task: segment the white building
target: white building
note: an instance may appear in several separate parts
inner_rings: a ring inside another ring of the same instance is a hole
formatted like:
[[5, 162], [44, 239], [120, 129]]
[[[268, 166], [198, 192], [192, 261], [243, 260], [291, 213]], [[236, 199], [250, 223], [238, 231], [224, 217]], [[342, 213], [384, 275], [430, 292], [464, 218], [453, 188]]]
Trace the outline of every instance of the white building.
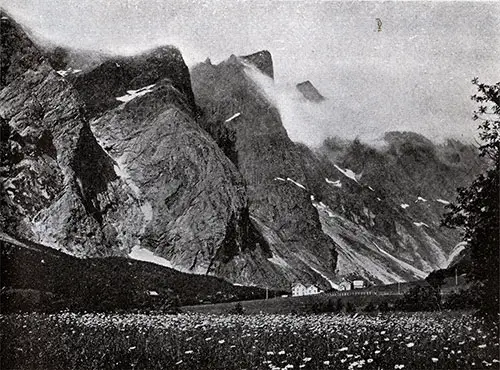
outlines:
[[292, 286], [292, 296], [302, 296], [306, 294], [306, 289], [307, 289], [303, 284], [299, 283], [296, 284]]
[[298, 283], [292, 286], [292, 296], [300, 296], [318, 294], [323, 292], [322, 290], [315, 285], [312, 285], [306, 286], [302, 283]]
[[351, 282], [347, 281], [342, 281], [339, 285], [339, 290], [344, 291], [352, 290], [351, 289]]
[[365, 287], [364, 281], [362, 280], [354, 280], [352, 283], [352, 288], [355, 289], [361, 289]]

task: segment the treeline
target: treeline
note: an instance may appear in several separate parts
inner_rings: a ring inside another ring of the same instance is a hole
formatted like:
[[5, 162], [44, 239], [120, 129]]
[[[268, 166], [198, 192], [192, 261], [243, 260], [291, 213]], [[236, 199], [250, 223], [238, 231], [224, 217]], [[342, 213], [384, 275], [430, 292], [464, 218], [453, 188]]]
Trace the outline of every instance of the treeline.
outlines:
[[423, 311], [436, 311], [446, 309], [474, 309], [477, 296], [473, 289], [466, 289], [445, 295], [441, 294], [440, 290], [428, 285], [416, 285], [399, 298], [393, 298], [396, 296], [364, 296], [356, 297], [354, 296], [341, 298], [339, 297], [332, 297], [327, 300], [318, 301], [313, 304], [311, 310], [314, 313], [329, 313], [381, 312], [400, 311], [412, 312]]

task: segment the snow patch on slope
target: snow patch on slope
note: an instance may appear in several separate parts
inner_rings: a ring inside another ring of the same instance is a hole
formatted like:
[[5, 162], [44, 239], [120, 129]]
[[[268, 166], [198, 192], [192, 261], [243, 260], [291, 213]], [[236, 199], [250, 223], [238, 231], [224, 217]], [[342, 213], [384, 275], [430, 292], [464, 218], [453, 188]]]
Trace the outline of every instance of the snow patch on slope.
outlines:
[[229, 122], [238, 117], [242, 114], [238, 112], [239, 113], [237, 113], [233, 115], [229, 118], [225, 120], [226, 123]]
[[382, 249], [375, 243], [373, 243], [380, 252], [388, 257], [398, 264], [399, 266], [408, 271], [410, 271], [416, 276], [420, 278], [424, 278], [428, 275], [423, 271], [422, 271], [403, 261], [387, 252]]
[[127, 94], [119, 97], [116, 97], [116, 100], [123, 102], [128, 102], [137, 97], [139, 97], [151, 92], [153, 87], [156, 85], [152, 84], [141, 88], [136, 90], [127, 90]]
[[60, 70], [56, 71], [56, 73], [63, 77], [65, 77], [70, 74], [76, 74], [82, 71], [79, 69], [68, 68], [67, 70]]
[[347, 177], [358, 183], [357, 177], [355, 173], [351, 170], [346, 168], [347, 169], [343, 169], [338, 166], [335, 163], [334, 165], [337, 170], [338, 170]]
[[429, 227], [426, 223], [422, 222], [414, 222], [414, 225], [418, 227], [424, 227], [422, 226], [429, 228]]
[[165, 266], [166, 267], [173, 268], [172, 263], [168, 260], [162, 257], [157, 256], [151, 251], [147, 249], [142, 248], [139, 246], [134, 246], [128, 256], [132, 259], [142, 261], [153, 263], [159, 265]]
[[290, 178], [287, 178], [287, 180], [291, 182], [297, 186], [305, 190], [307, 189], [301, 184], [297, 182]]
[[312, 204], [318, 211], [322, 211], [327, 213], [329, 217], [335, 217], [334, 213], [332, 212], [331, 211], [329, 207], [327, 206], [322, 202], [316, 202], [313, 200]]
[[284, 268], [290, 268], [290, 266], [284, 259], [277, 255], [273, 255], [273, 257], [267, 259], [274, 264]]
[[342, 184], [340, 180], [333, 181], [328, 179], [329, 178], [325, 178], [325, 181], [329, 184], [333, 185], [335, 187], [341, 188], [342, 186]]
[[437, 200], [436, 198], [436, 201], [445, 205], [449, 205], [450, 203], [450, 202], [443, 199], [438, 198]]
[[456, 257], [459, 256], [462, 251], [467, 247], [467, 243], [463, 242], [458, 244], [457, 244], [448, 257], [446, 266], [449, 267]]
[[125, 183], [132, 191], [134, 194], [136, 198], [140, 197], [140, 190], [134, 182], [132, 181], [130, 176], [125, 169], [124, 160], [123, 162], [123, 157], [120, 157], [120, 158], [116, 160], [113, 167], [115, 172], [117, 176], [121, 178]]
[[308, 264], [309, 268], [310, 268], [324, 278], [330, 284], [331, 288], [338, 290], [340, 289], [340, 287], [339, 285], [335, 283], [324, 274], [322, 272], [315, 268], [309, 265]]

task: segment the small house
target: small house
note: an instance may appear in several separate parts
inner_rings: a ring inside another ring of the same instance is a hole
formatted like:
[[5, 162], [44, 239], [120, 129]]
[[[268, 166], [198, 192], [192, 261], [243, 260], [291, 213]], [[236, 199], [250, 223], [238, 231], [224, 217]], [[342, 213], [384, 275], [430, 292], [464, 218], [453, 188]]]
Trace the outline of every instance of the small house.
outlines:
[[339, 290], [344, 291], [352, 290], [351, 289], [351, 282], [347, 281], [342, 281], [339, 285]]
[[363, 280], [353, 280], [352, 285], [352, 289], [361, 289], [365, 288], [365, 284]]
[[321, 293], [322, 291], [320, 288], [315, 285], [311, 285], [306, 288], [306, 295], [310, 295], [317, 294]]
[[306, 289], [307, 289], [303, 284], [299, 283], [295, 284], [294, 284], [292, 288], [292, 296], [301, 296], [306, 295]]

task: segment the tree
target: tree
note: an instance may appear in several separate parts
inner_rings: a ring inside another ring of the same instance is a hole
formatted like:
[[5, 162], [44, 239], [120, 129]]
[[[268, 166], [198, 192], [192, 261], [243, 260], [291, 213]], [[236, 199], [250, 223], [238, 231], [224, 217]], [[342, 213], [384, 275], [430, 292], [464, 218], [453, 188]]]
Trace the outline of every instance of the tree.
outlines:
[[477, 87], [477, 93], [470, 98], [480, 104], [472, 118], [479, 122], [480, 156], [486, 158], [489, 162], [489, 167], [486, 172], [478, 175], [468, 188], [459, 188], [456, 202], [448, 206], [448, 212], [444, 215], [443, 225], [454, 228], [461, 227], [463, 238], [471, 252], [471, 270], [470, 277], [479, 291], [478, 305], [483, 311], [498, 312], [499, 308], [499, 195], [500, 109], [500, 82], [493, 85], [486, 85], [478, 82], [477, 78], [471, 82]]

